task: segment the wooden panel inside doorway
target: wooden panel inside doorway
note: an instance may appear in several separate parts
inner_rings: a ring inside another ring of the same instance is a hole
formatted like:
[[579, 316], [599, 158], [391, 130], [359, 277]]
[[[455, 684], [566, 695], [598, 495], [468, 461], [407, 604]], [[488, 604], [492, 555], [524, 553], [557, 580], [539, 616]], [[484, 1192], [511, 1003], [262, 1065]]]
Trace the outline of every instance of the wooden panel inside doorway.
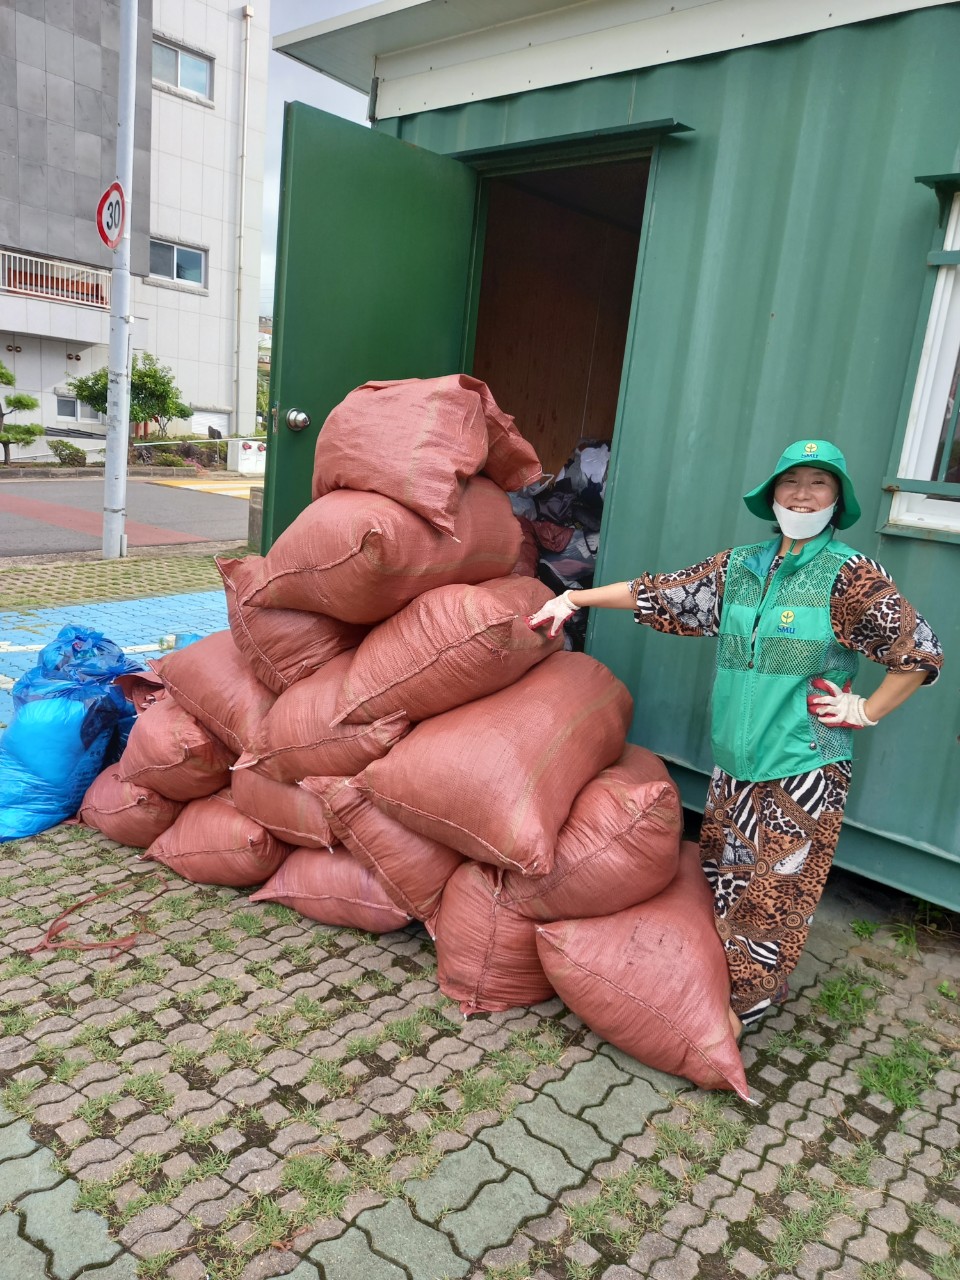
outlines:
[[612, 439], [639, 242], [638, 232], [502, 180], [491, 181], [473, 367], [474, 375], [486, 381], [499, 404], [516, 418], [519, 430], [536, 448], [546, 471], [556, 473], [581, 439]]

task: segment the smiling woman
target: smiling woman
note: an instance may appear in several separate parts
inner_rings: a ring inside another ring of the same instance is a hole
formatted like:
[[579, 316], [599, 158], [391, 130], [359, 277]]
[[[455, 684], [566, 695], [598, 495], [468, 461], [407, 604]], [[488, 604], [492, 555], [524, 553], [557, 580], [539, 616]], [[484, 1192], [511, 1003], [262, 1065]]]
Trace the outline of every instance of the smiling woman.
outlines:
[[[668, 634], [718, 639], [711, 736], [715, 765], [710, 781], [700, 839], [701, 866], [714, 892], [714, 914], [731, 977], [731, 1022], [737, 1034], [788, 995], [786, 979], [798, 961], [834, 855], [849, 785], [854, 732], [874, 726], [924, 684], [936, 681], [943, 658], [938, 638], [880, 565], [834, 537], [859, 519], [860, 509], [842, 452], [826, 440], [803, 440], [788, 446], [770, 475], [743, 498], [750, 512], [762, 519], [777, 519], [775, 538], [725, 550], [692, 567], [558, 596], [528, 620], [532, 628], [549, 624], [551, 636], [581, 607], [633, 609], [636, 622]], [[880, 687], [867, 699], [850, 690], [860, 653], [888, 668]]]
[[815, 536], [830, 522], [836, 511], [840, 494], [840, 485], [836, 476], [820, 468], [798, 466], [790, 468], [777, 478], [774, 486], [772, 506], [782, 533], [788, 538], [799, 538]]

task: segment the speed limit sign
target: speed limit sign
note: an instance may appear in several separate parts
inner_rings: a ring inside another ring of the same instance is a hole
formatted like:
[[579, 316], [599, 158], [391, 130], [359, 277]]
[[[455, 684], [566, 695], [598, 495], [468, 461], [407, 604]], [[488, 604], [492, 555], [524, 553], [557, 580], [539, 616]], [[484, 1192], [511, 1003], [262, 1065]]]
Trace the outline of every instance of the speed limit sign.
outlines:
[[97, 229], [101, 239], [111, 250], [116, 249], [123, 235], [126, 212], [126, 205], [124, 191], [119, 181], [114, 181], [101, 196], [97, 209], [96, 219]]

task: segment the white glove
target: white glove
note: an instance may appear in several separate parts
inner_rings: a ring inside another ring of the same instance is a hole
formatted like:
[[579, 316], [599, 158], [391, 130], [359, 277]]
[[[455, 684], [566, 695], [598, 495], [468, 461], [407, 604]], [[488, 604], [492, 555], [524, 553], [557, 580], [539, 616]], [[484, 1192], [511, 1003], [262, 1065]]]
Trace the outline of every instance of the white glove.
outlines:
[[569, 597], [569, 591], [565, 592], [549, 601], [536, 613], [526, 619], [528, 626], [532, 629], [537, 629], [550, 622], [549, 637], [554, 638], [558, 635], [565, 622], [578, 611], [579, 606], [575, 605]]
[[819, 678], [814, 682], [814, 687], [820, 689], [827, 688], [831, 693], [808, 697], [808, 707], [824, 725], [831, 727], [856, 729], [875, 726], [878, 722], [869, 718], [865, 711], [866, 699], [851, 692], [848, 687], [842, 689], [834, 683], [824, 678]]

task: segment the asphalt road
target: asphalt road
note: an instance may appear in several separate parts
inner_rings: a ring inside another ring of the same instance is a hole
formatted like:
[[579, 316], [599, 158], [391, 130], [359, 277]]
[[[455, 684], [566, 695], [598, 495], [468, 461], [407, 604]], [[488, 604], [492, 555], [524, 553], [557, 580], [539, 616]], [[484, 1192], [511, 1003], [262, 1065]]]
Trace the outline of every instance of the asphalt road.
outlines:
[[[95, 551], [102, 547], [103, 481], [101, 477], [54, 480], [4, 480], [0, 475], [0, 557]], [[249, 504], [244, 498], [163, 485], [144, 477], [128, 477], [126, 500], [126, 529], [129, 548], [246, 540]]]

